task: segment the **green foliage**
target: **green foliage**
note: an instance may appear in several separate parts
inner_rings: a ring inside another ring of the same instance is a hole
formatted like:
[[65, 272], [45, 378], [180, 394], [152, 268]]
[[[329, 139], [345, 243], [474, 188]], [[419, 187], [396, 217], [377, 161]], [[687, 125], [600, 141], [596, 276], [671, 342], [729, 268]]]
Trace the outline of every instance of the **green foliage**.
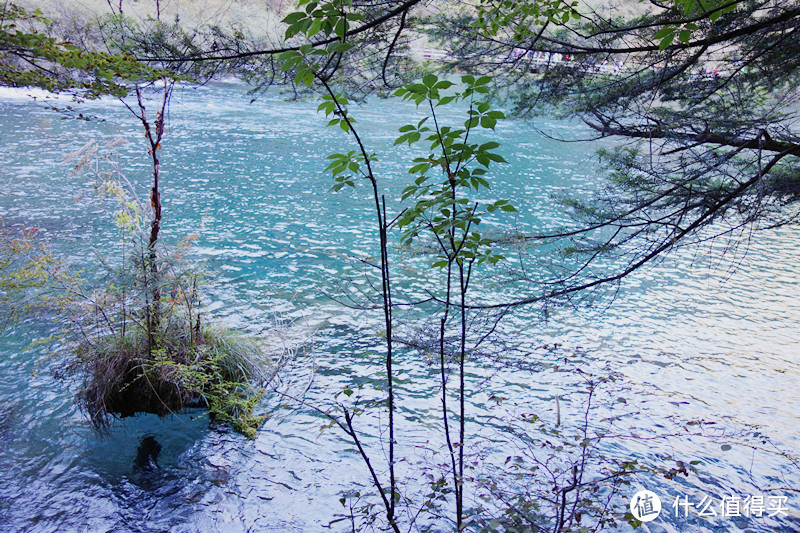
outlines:
[[42, 245], [38, 244], [35, 239], [36, 235], [36, 229], [26, 229], [16, 232], [10, 228], [2, 227], [0, 234], [0, 273], [2, 277], [0, 283], [0, 301], [4, 304], [9, 302], [20, 292], [41, 287], [46, 282], [48, 268], [54, 264], [55, 260], [47, 254]]
[[[270, 85], [279, 78], [294, 88], [295, 96], [308, 93], [315, 80], [336, 84], [339, 90], [352, 98], [363, 98], [377, 88], [381, 96], [389, 96], [389, 89], [383, 85], [396, 87], [408, 79], [414, 78], [421, 68], [410, 53], [409, 41], [400, 35], [403, 29], [412, 25], [411, 9], [416, 0], [400, 5], [392, 2], [372, 4], [355, 3], [350, 0], [300, 0], [296, 11], [288, 14], [284, 19], [287, 50], [276, 52], [276, 62], [270, 61], [270, 75], [264, 77]], [[389, 27], [400, 25], [393, 39]], [[273, 65], [279, 66], [280, 72], [273, 70]]]
[[299, 0], [297, 7], [303, 9], [289, 14], [283, 20], [288, 26], [285, 32], [285, 38], [289, 39], [299, 34], [304, 34], [308, 39], [319, 35], [323, 37], [335, 36], [344, 41], [352, 22], [363, 21], [363, 15], [355, 11], [351, 0], [335, 0], [324, 2], [313, 0]]
[[[366, 150], [365, 141], [358, 135], [344, 97], [334, 92], [324, 78], [318, 78], [328, 92], [317, 109], [330, 117], [329, 126], [338, 127], [355, 138], [358, 150], [328, 155], [335, 192], [346, 186], [356, 187], [356, 178], [365, 178], [371, 186], [379, 221], [378, 234], [380, 239], [383, 307], [386, 324], [387, 398], [365, 401], [348, 386], [340, 393], [352, 403], [351, 409], [340, 405], [345, 421], [341, 422], [329, 412], [327, 416], [352, 437], [368, 467], [383, 502], [388, 524], [394, 531], [399, 531], [396, 509], [399, 505], [418, 505], [403, 495], [393, 469], [393, 433], [394, 387], [403, 382], [393, 377], [392, 354], [393, 307], [387, 232], [394, 227], [400, 229], [402, 243], [409, 245], [422, 233], [438, 245], [432, 267], [445, 270], [446, 282], [434, 281], [427, 291], [441, 294], [444, 310], [437, 313], [440, 339], [438, 351], [442, 381], [443, 422], [452, 470], [436, 478], [424, 505], [432, 516], [441, 513], [440, 505], [455, 499], [455, 523], [459, 530], [464, 523], [464, 474], [465, 408], [464, 367], [467, 354], [467, 311], [465, 305], [473, 267], [486, 263], [495, 264], [504, 258], [492, 248], [494, 242], [477, 231], [487, 213], [517, 211], [508, 200], [497, 200], [482, 206], [480, 201], [471, 198], [491, 189], [489, 168], [506, 160], [496, 152], [498, 142], [476, 142], [480, 130], [493, 131], [505, 114], [492, 108], [488, 100], [491, 77], [463, 76], [457, 91], [454, 83], [429, 73], [418, 82], [406, 84], [395, 92], [395, 96], [425, 107], [428, 116], [414, 123], [401, 126], [394, 145], [421, 143], [428, 156], [415, 158], [409, 171], [414, 181], [403, 190], [401, 202], [412, 201], [391, 223], [387, 222], [385, 197], [381, 196], [372, 165], [378, 158]], [[369, 408], [388, 410], [389, 454], [389, 479], [386, 487], [379, 479], [353, 425], [353, 419]], [[460, 406], [454, 427], [458, 427], [458, 438], [450, 426], [450, 414], [447, 409], [447, 365], [452, 359], [458, 364]], [[441, 124], [439, 112], [442, 106], [457, 104], [465, 108], [465, 121], [457, 126]], [[366, 523], [372, 523], [377, 517], [373, 502], [360, 502], [360, 496], [351, 501], [350, 520], [357, 511]], [[461, 346], [457, 354], [450, 353], [444, 342], [453, 329]], [[452, 312], [455, 302], [460, 302], [461, 308]], [[458, 451], [452, 441], [459, 438]]]
[[[734, 12], [740, 0], [674, 0], [674, 10], [684, 17], [700, 20], [706, 19], [712, 23], [718, 20], [722, 15]], [[685, 21], [673, 24], [668, 24], [660, 28], [654, 35], [654, 39], [659, 42], [659, 48], [663, 51], [672, 44], [676, 37], [682, 44], [689, 44], [691, 33], [700, 28], [696, 22]]]
[[212, 423], [220, 424], [230, 423], [234, 430], [254, 440], [256, 432], [267, 416], [253, 414], [264, 392], [263, 388], [253, 385], [263, 379], [258, 363], [263, 356], [253, 340], [230, 330], [206, 327], [196, 338], [194, 346], [172, 346], [168, 349], [163, 348], [154, 354], [154, 358], [144, 360], [141, 364], [141, 373], [133, 379], [146, 380], [148, 385], [155, 388], [167, 383], [189, 400], [180, 407], [206, 407]]
[[[419, 106], [427, 102], [431, 114], [417, 123], [402, 126], [394, 143], [411, 145], [426, 140], [431, 151], [428, 156], [415, 158], [409, 173], [415, 176], [414, 182], [403, 190], [402, 200], [413, 199], [416, 203], [404, 211], [395, 224], [403, 231], [401, 241], [409, 246], [420, 233], [428, 230], [442, 246], [442, 255], [432, 264], [437, 267], [444, 267], [454, 262], [469, 261], [496, 263], [504, 257], [489, 248], [493, 241], [483, 237], [477, 229], [486, 212], [516, 212], [516, 208], [507, 200], [498, 200], [486, 205], [486, 211], [479, 209], [480, 204], [470, 199], [469, 194], [491, 189], [487, 171], [492, 163], [504, 163], [505, 159], [495, 151], [500, 145], [495, 142], [469, 142], [470, 132], [478, 128], [494, 130], [498, 120], [505, 118], [503, 112], [493, 109], [486, 99], [488, 95], [491, 78], [466, 75], [461, 78], [463, 89], [453, 93], [445, 93], [455, 85], [430, 73], [418, 83], [407, 84], [395, 92], [395, 96], [415, 102]], [[352, 150], [347, 153], [335, 153], [328, 156], [331, 161], [326, 169], [334, 178], [333, 191], [339, 191], [345, 186], [355, 187], [355, 177], [368, 177], [367, 163], [377, 161], [377, 155]], [[340, 94], [325, 95], [318, 109], [331, 118], [327, 126], [337, 126], [348, 133], [355, 122], [347, 110], [347, 100]], [[435, 108], [458, 102], [468, 103], [467, 117], [462, 127], [439, 126]], [[434, 179], [437, 171], [440, 179]]]
[[[421, 232], [429, 232], [440, 245], [440, 254], [433, 267], [447, 267], [455, 262], [497, 263], [504, 257], [493, 251], [490, 240], [483, 237], [478, 229], [486, 212], [516, 212], [509, 200], [500, 200], [487, 204], [485, 212], [470, 196], [490, 187], [488, 172], [491, 163], [504, 163], [505, 159], [494, 151], [500, 145], [495, 142], [470, 142], [470, 133], [477, 128], [494, 130], [498, 120], [504, 118], [503, 112], [493, 109], [487, 101], [475, 99], [488, 95], [491, 78], [485, 77], [476, 78], [468, 75], [462, 77], [463, 89], [452, 94], [443, 93], [454, 84], [431, 74], [424, 77], [421, 83], [409, 84], [397, 90], [395, 95], [420, 105], [426, 102], [431, 114], [417, 123], [403, 126], [398, 130], [402, 133], [395, 141], [395, 145], [406, 143], [412, 145], [421, 141], [427, 141], [430, 152], [428, 156], [415, 158], [409, 172], [415, 177], [414, 182], [403, 190], [402, 200], [412, 198], [416, 202], [399, 217], [397, 224], [402, 231], [402, 242], [409, 246]], [[440, 125], [436, 115], [436, 108], [454, 102], [466, 102], [469, 106], [463, 128]]]
[[566, 24], [572, 20], [580, 19], [581, 15], [577, 9], [578, 1], [566, 2], [559, 0], [545, 0], [533, 2], [514, 0], [503, 0], [499, 2], [488, 0], [483, 0], [479, 3], [477, 17], [471, 24], [474, 29], [490, 37], [495, 37], [501, 32], [511, 31], [511, 39], [516, 43], [521, 43], [537, 35], [541, 28], [551, 23], [558, 24]]
[[64, 263], [52, 254], [46, 244], [39, 237], [38, 231], [34, 228], [12, 228], [0, 226], [0, 332], [10, 322], [37, 312], [45, 312], [65, 303], [64, 298], [56, 298], [51, 290], [54, 285], [74, 285], [74, 276], [65, 268]]
[[[679, 0], [657, 6], [643, 6], [634, 14], [620, 10], [585, 13], [566, 30], [550, 27], [518, 44], [507, 32], [482, 41], [472, 26], [438, 32], [441, 39], [463, 39], [449, 42], [454, 50], [472, 49], [458, 56], [460, 69], [482, 73], [503, 70], [501, 96], [514, 103], [513, 111], [520, 115], [549, 114], [582, 122], [600, 138], [627, 139], [635, 149], [600, 154], [609, 174], [590, 198], [564, 200], [574, 218], [571, 224], [545, 233], [571, 263], [555, 266], [576, 283], [565, 283], [560, 291], [579, 293], [582, 287], [613, 283], [682, 243], [696, 243], [716, 235], [736, 235], [746, 241], [749, 230], [791, 224], [797, 219], [785, 206], [800, 197], [797, 174], [800, 145], [797, 133], [797, 89], [800, 76], [797, 3], [793, 1], [777, 9], [735, 0]], [[615, 251], [615, 267], [588, 268], [604, 251]], [[570, 61], [555, 61], [549, 53], [555, 49]], [[589, 276], [571, 277], [570, 268]], [[489, 61], [486, 56], [497, 58], [506, 52], [505, 60]]]
[[297, 50], [288, 51], [281, 54], [277, 58], [283, 62], [282, 68], [283, 73], [294, 69], [295, 74], [294, 81], [295, 85], [304, 85], [311, 88], [315, 78], [315, 72], [319, 70], [327, 57], [329, 53], [327, 49], [313, 47], [312, 45], [304, 44]]
[[83, 98], [97, 98], [102, 95], [125, 96], [130, 91], [125, 82], [154, 80], [164, 76], [165, 72], [153, 69], [139, 62], [130, 54], [115, 54], [85, 50], [68, 41], [61, 40], [48, 34], [47, 30], [51, 22], [42, 16], [40, 11], [29, 12], [14, 4], [4, 3], [0, 8], [0, 85], [15, 87], [36, 87], [52, 92], [69, 92]]
[[[97, 189], [111, 201], [113, 218], [122, 234], [134, 244], [118, 267], [109, 267], [110, 281], [91, 300], [105, 319], [99, 326], [81, 328], [82, 334], [71, 370], [85, 377], [80, 399], [95, 426], [106, 425], [110, 416], [128, 416], [141, 412], [162, 416], [190, 408], [206, 408], [213, 423], [229, 423], [238, 431], [253, 439], [264, 417], [252, 415], [263, 392], [265, 360], [257, 344], [251, 339], [201, 320], [197, 273], [184, 258], [193, 237], [187, 238], [171, 251], [159, 241], [153, 243], [145, 221], [153, 220], [152, 213], [146, 213], [144, 204], [127, 192], [119, 172], [98, 173]], [[72, 315], [76, 323], [85, 320], [85, 310], [80, 308]]]
[[[294, 71], [294, 84], [311, 87], [316, 76], [323, 75], [323, 71], [330, 66], [330, 59], [344, 54], [352, 48], [352, 44], [345, 41], [352, 22], [363, 21], [363, 15], [354, 10], [350, 0], [333, 0], [329, 2], [321, 2], [314, 0], [300, 0], [297, 7], [304, 9], [289, 14], [282, 21], [288, 25], [284, 38], [289, 39], [301, 34], [311, 42], [301, 45], [298, 50], [289, 50], [278, 55], [278, 59], [282, 62], [281, 72]], [[322, 47], [312, 42], [315, 39], [324, 39], [326, 44]], [[346, 128], [346, 123], [342, 123], [342, 128]]]
[[[94, 290], [90, 299], [71, 309], [70, 321], [81, 325], [82, 334], [76, 341], [76, 356], [69, 366], [70, 373], [83, 376], [83, 385], [79, 394], [80, 403], [97, 427], [106, 426], [112, 416], [126, 417], [141, 413], [150, 413], [162, 416], [177, 413], [189, 408], [206, 408], [213, 423], [228, 423], [251, 439], [264, 417], [252, 415], [262, 394], [263, 370], [267, 362], [258, 346], [253, 340], [233, 331], [204, 323], [201, 319], [197, 290], [197, 274], [185, 264], [179, 253], [157, 257], [158, 268], [152, 269], [152, 258], [145, 245], [136, 245], [124, 264], [111, 273], [112, 279], [102, 292]], [[91, 330], [86, 323], [86, 304], [92, 305], [103, 320], [95, 321]], [[152, 305], [153, 287], [158, 287], [161, 297], [157, 308]], [[159, 312], [158, 321], [150, 315]]]
[[[323, 111], [327, 117], [332, 116], [327, 125], [332, 126], [338, 125], [345, 133], [349, 132], [356, 119], [350, 116], [346, 107], [349, 103], [347, 99], [341, 94], [332, 95], [326, 94], [322, 96], [322, 102], [318, 107], [318, 111]], [[358, 172], [359, 160], [364, 163], [365, 159], [354, 156], [355, 152], [350, 152], [349, 156], [341, 156], [341, 154], [335, 154], [328, 157], [335, 160], [327, 170], [335, 170], [334, 175], [337, 175], [346, 169], [354, 172]], [[337, 162], [344, 159], [348, 160], [344, 168], [341, 168]]]

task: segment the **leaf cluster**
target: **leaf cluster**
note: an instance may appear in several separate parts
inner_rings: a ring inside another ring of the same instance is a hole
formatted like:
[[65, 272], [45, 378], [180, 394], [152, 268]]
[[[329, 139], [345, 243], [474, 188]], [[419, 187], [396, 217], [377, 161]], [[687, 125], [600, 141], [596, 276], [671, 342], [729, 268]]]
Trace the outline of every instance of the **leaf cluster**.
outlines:
[[494, 1], [490, 0], [483, 0], [478, 4], [477, 15], [471, 23], [472, 28], [488, 37], [495, 37], [502, 33], [510, 33], [511, 40], [516, 43], [522, 43], [534, 37], [540, 32], [541, 28], [551, 23], [564, 24], [581, 17], [578, 8], [578, 1], [567, 2], [560, 0], [543, 0], [534, 2], [515, 0]]
[[165, 76], [165, 72], [148, 67], [127, 53], [114, 54], [83, 49], [68, 41], [64, 41], [50, 35], [47, 30], [51, 22], [42, 16], [40, 11], [29, 12], [14, 4], [4, 4], [0, 9], [0, 85], [15, 87], [36, 87], [52, 92], [70, 92], [82, 98], [97, 98], [103, 95], [126, 96], [129, 90], [127, 83], [152, 80]]
[[351, 0], [335, 0], [324, 2], [316, 0], [299, 0], [297, 7], [302, 9], [289, 14], [283, 20], [288, 26], [284, 34], [287, 40], [299, 34], [303, 34], [307, 38], [312, 38], [318, 35], [325, 37], [335, 36], [342, 40], [344, 40], [353, 22], [362, 22], [364, 18], [362, 14], [353, 10], [353, 4]]
[[[456, 262], [498, 263], [503, 257], [491, 249], [491, 240], [483, 237], [477, 230], [486, 212], [516, 212], [514, 206], [507, 200], [498, 200], [487, 204], [484, 211], [472, 196], [491, 188], [488, 174], [491, 164], [507, 162], [496, 150], [501, 145], [493, 141], [481, 143], [471, 141], [470, 134], [477, 128], [494, 130], [498, 121], [505, 117], [503, 112], [492, 108], [488, 101], [477, 99], [488, 94], [490, 78], [466, 75], [461, 78], [462, 89], [453, 93], [445, 92], [454, 86], [453, 82], [441, 79], [430, 73], [418, 83], [409, 84], [397, 90], [395, 95], [405, 100], [413, 101], [419, 106], [426, 104], [430, 111], [429, 116], [414, 124], [408, 124], [399, 128], [400, 136], [396, 138], [394, 145], [424, 142], [430, 152], [427, 156], [415, 158], [408, 172], [415, 177], [413, 183], [403, 190], [402, 199], [416, 201], [397, 219], [397, 225], [402, 231], [402, 242], [409, 246], [421, 232], [429, 232], [440, 245], [441, 256], [433, 263], [433, 267], [446, 267]], [[436, 113], [438, 107], [457, 102], [467, 103], [468, 107], [463, 127], [440, 125]]]

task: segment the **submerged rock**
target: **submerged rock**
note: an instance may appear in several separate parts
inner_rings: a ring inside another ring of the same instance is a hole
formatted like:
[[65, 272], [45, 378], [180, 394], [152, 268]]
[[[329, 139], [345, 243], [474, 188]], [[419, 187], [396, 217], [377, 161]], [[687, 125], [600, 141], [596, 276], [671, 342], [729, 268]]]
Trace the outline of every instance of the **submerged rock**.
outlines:
[[160, 469], [157, 460], [162, 448], [161, 444], [151, 435], [146, 435], [140, 440], [140, 444], [137, 450], [137, 454], [134, 460], [133, 468], [134, 472], [145, 472]]

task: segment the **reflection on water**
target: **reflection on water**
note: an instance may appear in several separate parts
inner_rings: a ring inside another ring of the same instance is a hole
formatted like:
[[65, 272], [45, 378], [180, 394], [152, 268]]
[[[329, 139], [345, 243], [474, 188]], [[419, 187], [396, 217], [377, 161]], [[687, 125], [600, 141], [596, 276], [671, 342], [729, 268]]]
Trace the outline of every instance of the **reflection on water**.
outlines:
[[[670, 484], [657, 476], [638, 479], [641, 486], [669, 495], [681, 486], [688, 495], [743, 495], [773, 491], [789, 496], [789, 519], [668, 519], [649, 524], [650, 531], [766, 531], [797, 529], [800, 500], [788, 490], [800, 487], [800, 467], [778, 452], [795, 452], [800, 433], [798, 419], [800, 364], [797, 357], [800, 296], [796, 275], [800, 257], [794, 228], [756, 235], [746, 255], [731, 259], [707, 249], [682, 252], [629, 280], [608, 310], [554, 309], [544, 324], [533, 311], [516, 313], [503, 323], [503, 335], [523, 356], [502, 364], [487, 357], [470, 363], [468, 374], [474, 441], [494, 445], [493, 454], [506, 456], [496, 396], [515, 398], [520, 408], [553, 422], [557, 394], [565, 427], [576, 424], [581, 414], [580, 378], [552, 365], [574, 353], [583, 369], [601, 368], [603, 360], [626, 377], [607, 392], [638, 413], [626, 426], [641, 430], [682, 427], [670, 419], [709, 421], [704, 438], [680, 435], [655, 442], [625, 438], [609, 442], [607, 454], [656, 463], [667, 456], [701, 460], [700, 473]], [[163, 152], [165, 235], [173, 240], [198, 231], [194, 253], [216, 277], [209, 286], [208, 309], [233, 324], [273, 339], [276, 315], [288, 323], [281, 335], [302, 338], [314, 331], [313, 349], [302, 352], [281, 375], [286, 390], [305, 393], [309, 404], [324, 406], [347, 385], [380, 383], [380, 316], [349, 311], [326, 296], [337, 289], [332, 282], [350, 274], [361, 280], [364, 266], [351, 258], [369, 259], [375, 255], [367, 190], [331, 195], [323, 155], [347, 148], [346, 137], [326, 133], [314, 103], [288, 103], [273, 95], [251, 105], [239, 86], [213, 86], [179, 91], [172, 104]], [[317, 531], [336, 518], [341, 491], [365, 484], [368, 476], [346, 437], [336, 430], [320, 431], [325, 421], [317, 412], [279, 397], [266, 398], [263, 408], [271, 414], [254, 443], [232, 433], [210, 432], [201, 413], [189, 413], [165, 420], [144, 416], [115, 423], [107, 435], [96, 435], [74, 404], [68, 384], [52, 379], [29, 343], [50, 333], [44, 321], [31, 321], [6, 329], [0, 347], [0, 470], [0, 526], [17, 531]], [[93, 197], [91, 179], [71, 173], [63, 157], [91, 141], [128, 137], [118, 156], [122, 168], [144, 197], [149, 170], [136, 122], [114, 101], [87, 104], [102, 122], [67, 121], [8, 90], [0, 95], [4, 170], [0, 214], [6, 224], [39, 225], [54, 247], [76, 265], [92, 266], [98, 253], [115, 247], [118, 239]], [[561, 216], [551, 208], [550, 195], [564, 190], [587, 191], [597, 182], [590, 147], [584, 152], [534, 135], [526, 124], [510, 122], [498, 127], [508, 165], [491, 194], [514, 198], [520, 212], [513, 224], [550, 228]], [[415, 457], [418, 443], [435, 450], [440, 440], [437, 370], [414, 353], [400, 352], [397, 364], [402, 393], [399, 449]], [[377, 167], [390, 199], [402, 190], [408, 149], [389, 151], [396, 128], [418, 114], [415, 108], [395, 101], [356, 110], [365, 136], [382, 156]], [[397, 258], [399, 281], [411, 295], [424, 294], [419, 279], [427, 270], [424, 256]], [[157, 469], [134, 469], [137, 450], [146, 435], [153, 435], [161, 446]], [[374, 450], [379, 419], [367, 416], [360, 421]], [[624, 404], [598, 406], [597, 420]], [[569, 132], [573, 124], [553, 123], [539, 126]], [[405, 463], [401, 469], [413, 478], [416, 466]], [[763, 438], [737, 439], [743, 430]]]

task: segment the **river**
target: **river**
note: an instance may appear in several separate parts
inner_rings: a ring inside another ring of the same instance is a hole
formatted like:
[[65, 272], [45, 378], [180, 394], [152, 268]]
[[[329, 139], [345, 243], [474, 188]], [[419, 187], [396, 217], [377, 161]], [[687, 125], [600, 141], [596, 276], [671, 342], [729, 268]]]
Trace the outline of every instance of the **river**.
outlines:
[[[677, 460], [698, 462], [696, 471], [667, 480], [657, 474], [640, 474], [614, 500], [624, 506], [638, 488], [658, 493], [665, 507], [660, 518], [643, 526], [646, 531], [800, 531], [800, 466], [797, 452], [800, 439], [800, 332], [800, 251], [796, 227], [756, 233], [736, 249], [713, 244], [684, 250], [626, 280], [614, 298], [606, 297], [592, 308], [574, 307], [522, 310], [507, 318], [497, 333], [514, 353], [496, 349], [470, 361], [467, 369], [470, 453], [487, 461], [473, 473], [503, 470], [503, 457], [527, 455], [507, 430], [533, 412], [553, 430], [557, 406], [564, 434], [580, 430], [585, 411], [586, 381], [576, 369], [603, 377], [619, 371], [618, 380], [600, 386], [589, 418], [593, 427], [609, 427], [608, 416], [624, 413], [599, 451], [612, 458], [671, 468]], [[193, 232], [198, 235], [190, 255], [209, 272], [204, 311], [260, 337], [273, 354], [292, 353], [275, 384], [313, 406], [328, 408], [346, 385], [380, 383], [381, 312], [356, 312], [336, 302], [337, 280], [360, 276], [359, 268], [376, 253], [369, 189], [330, 193], [331, 179], [324, 172], [327, 153], [354, 149], [341, 131], [327, 130], [314, 102], [293, 102], [271, 92], [251, 104], [243, 86], [232, 83], [178, 88], [170, 105], [163, 151], [164, 238], [173, 242]], [[234, 433], [209, 430], [206, 419], [194, 412], [161, 420], [151, 415], [116, 421], [105, 435], [96, 433], [74, 403], [75, 385], [52, 377], [60, 356], [42, 361], [47, 349], [30, 343], [55, 331], [45, 318], [33, 317], [5, 327], [0, 342], [0, 531], [339, 531], [348, 528], [340, 498], [348, 490], [369, 491], [368, 475], [350, 440], [311, 408], [270, 393], [259, 408], [270, 416], [252, 442]], [[92, 276], [99, 256], [112, 258], [121, 238], [96, 200], [92, 176], [74, 172], [64, 157], [91, 142], [129, 141], [109, 150], [144, 198], [150, 171], [140, 124], [118, 101], [80, 103], [27, 97], [24, 91], [4, 90], [0, 95], [2, 187], [0, 217], [6, 225], [38, 226], [56, 253]], [[556, 136], [581, 136], [578, 125], [543, 119], [533, 124], [510, 120], [498, 125], [496, 137], [509, 164], [498, 171], [492, 196], [512, 199], [520, 213], [488, 224], [496, 231], [529, 231], [558, 225], [563, 217], [554, 207], [551, 195], [566, 191], [588, 195], [600, 178], [593, 144], [560, 143], [538, 133], [537, 128]], [[412, 350], [400, 350], [397, 361], [400, 393], [399, 451], [406, 459], [399, 468], [412, 491], [423, 473], [435, 472], [441, 436], [438, 369]], [[421, 115], [412, 104], [376, 99], [353, 109], [362, 135], [379, 155], [378, 174], [390, 205], [399, 198], [412, 149], [391, 147], [399, 126]], [[429, 259], [393, 249], [399, 288], [412, 296], [424, 293], [419, 282]], [[759, 496], [775, 507], [759, 516], [720, 516], [720, 498]], [[139, 440], [151, 434], [163, 445], [158, 471], [145, 476], [132, 470]], [[359, 419], [367, 447], [381, 465], [380, 415]], [[90, 121], [65, 118], [51, 107], [73, 106]], [[703, 517], [700, 504], [705, 496], [715, 499], [717, 516]], [[671, 507], [677, 496], [692, 502], [692, 511]], [[482, 292], [505, 291], [484, 278]], [[453, 110], [440, 118], [458, 120]]]

